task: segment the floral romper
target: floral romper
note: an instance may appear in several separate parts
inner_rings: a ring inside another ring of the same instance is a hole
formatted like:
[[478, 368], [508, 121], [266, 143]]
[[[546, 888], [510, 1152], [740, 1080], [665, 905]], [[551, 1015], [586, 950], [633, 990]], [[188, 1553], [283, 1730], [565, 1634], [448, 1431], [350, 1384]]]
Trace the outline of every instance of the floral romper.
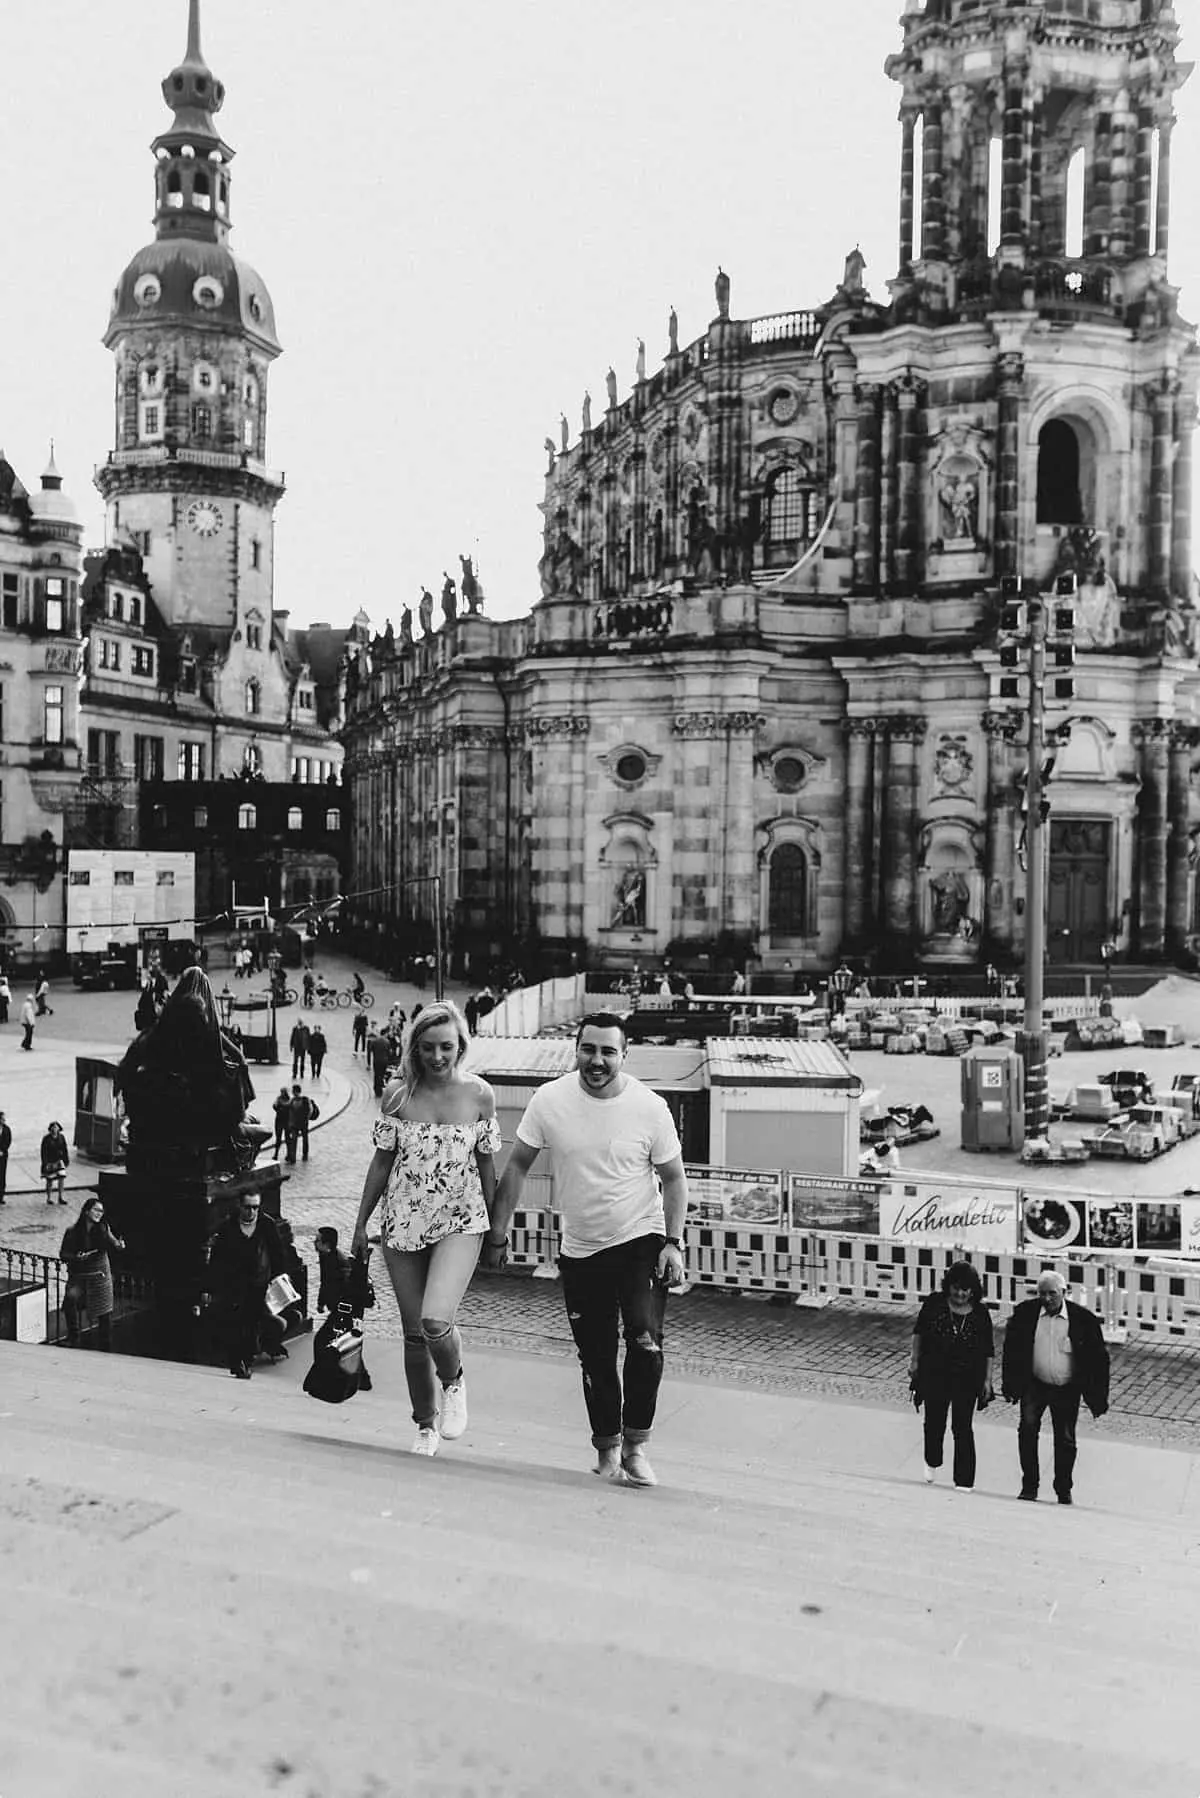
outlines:
[[498, 1153], [503, 1143], [495, 1117], [461, 1125], [399, 1119], [385, 1114], [378, 1118], [373, 1129], [373, 1148], [396, 1153], [382, 1200], [381, 1235], [384, 1246], [403, 1251], [419, 1251], [453, 1234], [482, 1234], [490, 1227], [475, 1152]]

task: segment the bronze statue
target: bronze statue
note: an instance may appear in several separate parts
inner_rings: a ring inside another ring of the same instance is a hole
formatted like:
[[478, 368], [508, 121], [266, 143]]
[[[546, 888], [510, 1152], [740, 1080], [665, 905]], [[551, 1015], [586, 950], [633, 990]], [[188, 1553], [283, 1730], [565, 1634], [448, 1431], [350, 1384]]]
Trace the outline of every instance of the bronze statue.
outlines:
[[433, 595], [426, 587], [422, 592], [418, 610], [421, 627], [423, 636], [427, 638], [433, 635]]
[[460, 556], [461, 578], [460, 588], [462, 597], [472, 615], [478, 614], [482, 605], [482, 591], [470, 556]]
[[454, 624], [456, 617], [456, 588], [453, 580], [445, 570], [441, 598], [441, 604], [444, 620], [447, 625]]

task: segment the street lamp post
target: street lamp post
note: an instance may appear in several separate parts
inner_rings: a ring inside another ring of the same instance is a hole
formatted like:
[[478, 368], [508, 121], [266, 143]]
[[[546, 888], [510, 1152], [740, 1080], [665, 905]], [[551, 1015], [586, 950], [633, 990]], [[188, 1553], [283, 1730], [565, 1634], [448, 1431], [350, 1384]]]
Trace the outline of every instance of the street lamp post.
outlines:
[[1046, 1138], [1049, 1120], [1047, 1037], [1044, 1020], [1044, 973], [1046, 938], [1045, 820], [1043, 802], [1043, 761], [1045, 742], [1045, 607], [1039, 598], [1028, 603], [1029, 655], [1028, 769], [1027, 774], [1024, 1012], [1021, 1048], [1025, 1077], [1025, 1140]]
[[226, 1030], [231, 1026], [235, 1001], [235, 997], [226, 982], [222, 990], [217, 996], [221, 1011], [221, 1021]]

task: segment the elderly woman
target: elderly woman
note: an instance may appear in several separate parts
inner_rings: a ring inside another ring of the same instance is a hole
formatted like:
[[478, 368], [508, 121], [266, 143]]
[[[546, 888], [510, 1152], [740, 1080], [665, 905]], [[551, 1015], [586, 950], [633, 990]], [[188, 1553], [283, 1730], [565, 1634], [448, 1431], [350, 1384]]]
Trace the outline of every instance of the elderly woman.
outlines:
[[240, 1128], [247, 1104], [254, 1096], [244, 1057], [220, 1026], [211, 985], [203, 971], [192, 966], [183, 972], [155, 1024], [136, 1038], [121, 1063], [118, 1079], [130, 1121], [131, 1150], [139, 1151], [153, 1144], [195, 1149], [231, 1146], [236, 1160], [240, 1158]]
[[931, 1483], [942, 1464], [946, 1423], [949, 1416], [953, 1441], [953, 1479], [956, 1490], [972, 1491], [976, 1474], [976, 1451], [973, 1430], [974, 1412], [991, 1402], [994, 1348], [991, 1318], [983, 1302], [982, 1284], [976, 1270], [967, 1262], [955, 1262], [945, 1271], [940, 1292], [925, 1299], [914, 1327], [909, 1373], [915, 1404], [924, 1407], [924, 1478]]

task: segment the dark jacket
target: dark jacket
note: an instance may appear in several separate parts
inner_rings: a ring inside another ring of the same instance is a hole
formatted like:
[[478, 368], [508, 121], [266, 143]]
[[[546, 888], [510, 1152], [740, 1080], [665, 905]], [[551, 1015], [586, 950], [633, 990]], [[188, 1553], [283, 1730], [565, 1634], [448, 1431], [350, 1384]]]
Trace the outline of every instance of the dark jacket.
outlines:
[[340, 1301], [350, 1302], [351, 1257], [339, 1250], [319, 1254], [320, 1279], [317, 1303], [317, 1311], [333, 1311]]
[[264, 1295], [270, 1281], [285, 1270], [284, 1250], [275, 1221], [260, 1211], [254, 1232], [247, 1237], [242, 1231], [235, 1211], [218, 1230], [213, 1239], [210, 1254], [210, 1288], [215, 1296], [229, 1303], [241, 1303], [252, 1297]]
[[40, 1150], [42, 1178], [53, 1176], [70, 1165], [68, 1146], [64, 1135], [47, 1132], [41, 1140]]
[[[1065, 1306], [1068, 1322], [1068, 1333], [1073, 1353], [1075, 1380], [1085, 1404], [1094, 1417], [1101, 1417], [1108, 1409], [1110, 1360], [1099, 1321], [1092, 1312], [1067, 1300]], [[1033, 1377], [1033, 1353], [1035, 1332], [1042, 1308], [1038, 1298], [1032, 1298], [1016, 1307], [1006, 1327], [1002, 1363], [1002, 1391], [1005, 1399], [1019, 1400], [1030, 1390]]]
[[982, 1387], [988, 1361], [994, 1356], [993, 1332], [990, 1313], [983, 1304], [973, 1305], [969, 1314], [968, 1337], [971, 1364], [960, 1363], [955, 1351], [964, 1345], [955, 1344], [952, 1328], [945, 1321], [950, 1315], [949, 1301], [945, 1294], [938, 1292], [928, 1296], [923, 1302], [913, 1331], [921, 1342], [917, 1380], [918, 1390], [925, 1392], [950, 1384], [960, 1375], [969, 1378], [975, 1386]]

